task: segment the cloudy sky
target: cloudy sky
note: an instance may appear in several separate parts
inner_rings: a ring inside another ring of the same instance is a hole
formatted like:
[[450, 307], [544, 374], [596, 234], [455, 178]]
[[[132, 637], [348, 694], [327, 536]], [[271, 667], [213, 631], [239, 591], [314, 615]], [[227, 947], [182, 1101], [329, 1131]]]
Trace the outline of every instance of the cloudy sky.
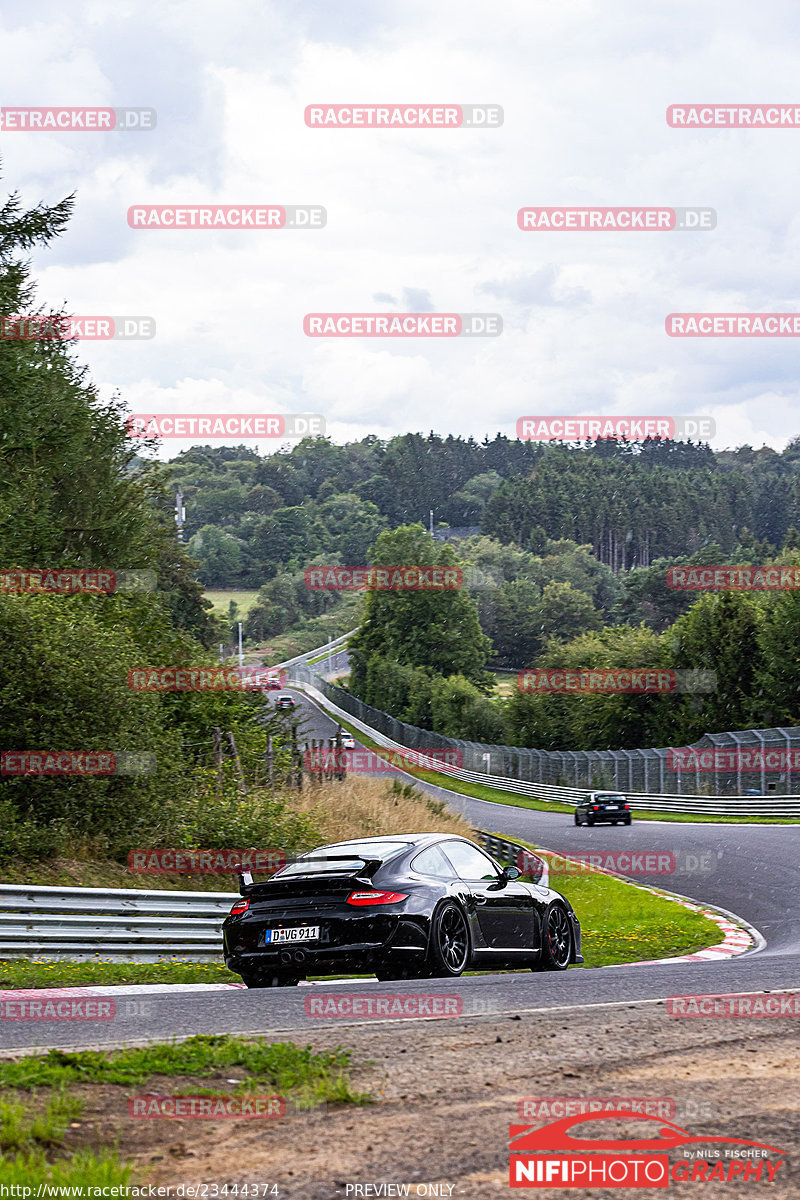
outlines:
[[[414, 430], [471, 435], [514, 434], [517, 417], [530, 414], [709, 414], [718, 423], [714, 446], [783, 445], [799, 431], [798, 339], [674, 339], [663, 326], [668, 312], [797, 312], [800, 128], [675, 130], [666, 123], [666, 107], [678, 103], [800, 103], [800, 18], [789, 0], [673, 2], [650, 11], [637, 0], [496, 0], [402, 0], [238, 0], [224, 8], [207, 0], [75, 0], [68, 6], [43, 1], [0, 16], [1, 102], [8, 106], [147, 106], [158, 110], [158, 128], [149, 132], [3, 132], [3, 191], [18, 190], [28, 206], [77, 191], [77, 212], [67, 235], [34, 259], [41, 303], [79, 314], [147, 314], [157, 323], [154, 340], [77, 346], [104, 396], [118, 390], [134, 412], [318, 412], [335, 441]], [[306, 312], [499, 312], [505, 327], [499, 338], [313, 340], [302, 332]], [[719, 219], [714, 232], [520, 232], [517, 209], [537, 205], [711, 206]], [[310, 129], [303, 124], [306, 104], [350, 102], [499, 104], [505, 112], [500, 129]], [[327, 210], [322, 230], [168, 230], [128, 228], [128, 206], [157, 204], [317, 204]], [[170, 441], [163, 452], [170, 457], [191, 443]]]

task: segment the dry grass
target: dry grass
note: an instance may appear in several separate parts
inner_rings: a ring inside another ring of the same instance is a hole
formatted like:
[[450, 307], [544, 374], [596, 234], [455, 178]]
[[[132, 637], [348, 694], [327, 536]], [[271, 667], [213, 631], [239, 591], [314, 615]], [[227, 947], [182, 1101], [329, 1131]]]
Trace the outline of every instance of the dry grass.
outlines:
[[292, 808], [310, 815], [327, 843], [384, 834], [439, 832], [472, 837], [472, 829], [464, 819], [446, 809], [442, 803], [434, 800], [406, 784], [393, 790], [392, 781], [385, 778], [349, 777], [343, 781], [324, 782], [317, 786], [306, 783], [302, 792], [293, 803]]
[[[344, 781], [325, 781], [314, 787], [306, 775], [302, 792], [291, 791], [283, 797], [291, 809], [311, 816], [318, 835], [313, 840], [315, 844], [386, 834], [440, 832], [472, 837], [471, 827], [462, 818], [409, 784], [399, 785], [394, 791], [391, 779], [350, 776]], [[76, 846], [74, 858], [60, 857], [45, 862], [5, 864], [0, 870], [0, 882], [20, 884], [204, 891], [235, 891], [236, 875], [175, 874], [154, 876], [130, 872], [124, 864], [92, 857], [92, 847]]]

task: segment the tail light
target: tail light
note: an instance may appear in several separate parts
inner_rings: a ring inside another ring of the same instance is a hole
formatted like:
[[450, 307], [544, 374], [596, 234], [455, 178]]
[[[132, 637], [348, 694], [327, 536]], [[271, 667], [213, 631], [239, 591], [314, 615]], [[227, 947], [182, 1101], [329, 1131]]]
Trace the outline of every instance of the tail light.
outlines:
[[630, 811], [630, 806], [627, 804], [623, 805], [624, 809]]
[[229, 915], [239, 915], [247, 911], [250, 906], [250, 899], [243, 899], [235, 903], [231, 909]]
[[354, 891], [347, 897], [347, 903], [356, 906], [368, 906], [382, 904], [392, 904], [403, 900], [407, 898], [407, 894], [388, 891]]
[[599, 811], [599, 805], [594, 805], [593, 807], [593, 811]]

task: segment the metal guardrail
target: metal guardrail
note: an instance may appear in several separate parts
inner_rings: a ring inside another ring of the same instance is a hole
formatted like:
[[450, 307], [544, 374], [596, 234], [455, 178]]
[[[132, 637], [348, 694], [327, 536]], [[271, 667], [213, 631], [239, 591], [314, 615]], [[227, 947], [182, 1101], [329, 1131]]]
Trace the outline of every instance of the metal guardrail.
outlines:
[[[462, 781], [550, 802], [576, 805], [594, 790], [619, 790], [627, 795], [634, 810], [692, 815], [753, 816], [792, 819], [800, 818], [800, 796], [716, 796], [650, 792], [640, 793], [623, 786], [588, 789], [539, 783], [512, 776], [453, 767], [438, 759], [431, 759], [430, 769]], [[452, 739], [410, 726], [364, 704], [348, 693], [332, 685], [307, 666], [298, 665], [289, 671], [290, 682], [314, 693], [327, 709], [363, 732], [380, 747], [401, 752], [411, 750], [421, 759], [420, 743], [426, 748], [483, 749], [479, 746]], [[400, 732], [413, 731], [417, 746], [407, 745], [392, 738], [354, 713], [355, 709], [374, 720], [380, 720]], [[505, 751], [511, 758], [519, 752], [513, 747], [485, 747], [502, 759]]]
[[221, 924], [239, 893], [164, 891], [150, 891], [134, 889], [72, 888], [0, 884], [0, 958], [53, 958], [80, 961], [95, 960], [152, 962], [169, 957], [193, 962], [220, 959], [222, 951]]
[[266, 669], [277, 670], [280, 668], [287, 668], [296, 665], [306, 665], [309, 659], [323, 655], [325, 651], [334, 651], [345, 643], [356, 631], [354, 628], [343, 635], [305, 653], [280, 663]]
[[[153, 962], [166, 959], [189, 961], [222, 960], [221, 926], [233, 903], [239, 898], [238, 893], [166, 891], [0, 884], [0, 959], [37, 959], [78, 961]], [[499, 862], [518, 864], [518, 854], [528, 849], [479, 830], [476, 837]], [[536, 856], [543, 868], [543, 877], [533, 878], [547, 886], [547, 864]]]
[[524, 874], [530, 874], [534, 882], [545, 887], [549, 886], [549, 867], [547, 861], [530, 848], [499, 837], [482, 830], [475, 830], [475, 837], [496, 860], [503, 864], [510, 864], [520, 867]]

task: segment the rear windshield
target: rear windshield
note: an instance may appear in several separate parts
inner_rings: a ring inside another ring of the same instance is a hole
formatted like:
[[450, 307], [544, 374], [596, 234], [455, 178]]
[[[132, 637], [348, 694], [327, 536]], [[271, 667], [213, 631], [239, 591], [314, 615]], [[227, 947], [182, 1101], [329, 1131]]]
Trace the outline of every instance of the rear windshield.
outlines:
[[[397, 841], [368, 843], [349, 843], [340, 847], [330, 846], [309, 852], [309, 855], [288, 866], [278, 874], [282, 877], [293, 875], [320, 873], [329, 873], [333, 871], [351, 872], [363, 866], [365, 859], [387, 859], [397, 853], [410, 848], [413, 843]], [[331, 855], [343, 856], [352, 854], [353, 858], [339, 859], [330, 862], [320, 861]], [[312, 858], [318, 861], [307, 861]]]
[[620, 794], [599, 794], [595, 796], [595, 801], [606, 802], [614, 802], [625, 801], [625, 796]]

